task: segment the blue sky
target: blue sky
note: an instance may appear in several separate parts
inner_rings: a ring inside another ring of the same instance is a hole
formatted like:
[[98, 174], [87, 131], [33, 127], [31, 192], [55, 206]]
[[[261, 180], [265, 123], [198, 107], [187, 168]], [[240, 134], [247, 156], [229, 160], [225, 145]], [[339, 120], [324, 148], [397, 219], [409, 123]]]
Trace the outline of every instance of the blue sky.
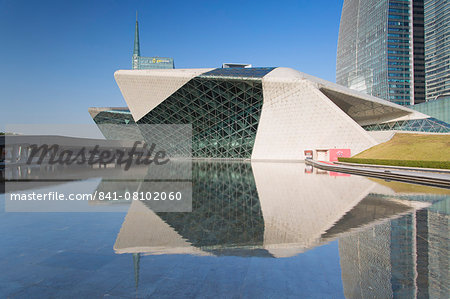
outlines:
[[112, 75], [116, 69], [130, 69], [134, 35], [135, 12], [139, 12], [141, 56], [167, 56], [175, 58], [175, 68], [219, 67], [224, 62], [237, 62], [250, 63], [256, 66], [284, 66], [293, 68], [334, 82], [336, 53], [340, 16], [343, 0], [251, 1], [194, 1], [150, 1], [108, 0], [46, 1], [0, 0], [0, 100], [2, 105], [0, 111], [0, 130], [9, 123], [93, 123], [86, 109], [92, 106], [126, 106]]

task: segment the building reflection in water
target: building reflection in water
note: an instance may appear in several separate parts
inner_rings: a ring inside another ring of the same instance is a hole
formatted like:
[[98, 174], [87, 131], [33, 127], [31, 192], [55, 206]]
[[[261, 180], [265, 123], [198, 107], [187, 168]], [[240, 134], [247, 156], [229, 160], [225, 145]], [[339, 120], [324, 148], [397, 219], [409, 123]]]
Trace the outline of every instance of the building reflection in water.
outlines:
[[345, 296], [349, 298], [391, 298], [395, 296], [406, 298], [448, 298], [449, 294], [449, 235], [449, 200], [447, 199], [434, 205], [428, 209], [417, 210], [400, 218], [391, 220], [357, 233], [341, 237], [339, 241], [339, 249], [343, 283]]
[[[318, 175], [306, 170], [304, 164], [256, 163], [212, 163], [200, 162], [193, 165], [193, 209], [191, 213], [154, 213], [145, 203], [133, 202], [117, 237], [114, 247], [116, 253], [132, 253], [136, 262], [136, 255], [176, 254], [252, 256], [274, 258], [290, 257], [338, 238], [345, 295], [349, 298], [374, 297], [390, 298], [396, 295], [408, 297], [435, 295], [448, 293], [448, 247], [433, 243], [433, 238], [437, 240], [448, 239], [448, 214], [427, 209], [432, 203], [444, 199], [446, 195], [427, 196], [399, 194], [384, 184], [359, 176]], [[429, 187], [422, 187], [427, 193]]]
[[[139, 281], [140, 263], [145, 255], [172, 254], [190, 254], [202, 256], [229, 256], [279, 258], [287, 258], [338, 239], [343, 288], [346, 298], [436, 297], [448, 297], [449, 265], [449, 190], [382, 181], [356, 176], [341, 175], [337, 173], [319, 172], [300, 163], [234, 162], [207, 162], [197, 161], [192, 164], [192, 212], [155, 212], [147, 202], [135, 201], [118, 201], [113, 204], [130, 206], [114, 245], [116, 254], [131, 254], [137, 289]], [[153, 185], [146, 180], [150, 172], [144, 168], [137, 168], [125, 173], [119, 169], [89, 170], [84, 177], [104, 177], [97, 187], [97, 191], [150, 191]], [[95, 202], [90, 205], [107, 205], [113, 203]]]

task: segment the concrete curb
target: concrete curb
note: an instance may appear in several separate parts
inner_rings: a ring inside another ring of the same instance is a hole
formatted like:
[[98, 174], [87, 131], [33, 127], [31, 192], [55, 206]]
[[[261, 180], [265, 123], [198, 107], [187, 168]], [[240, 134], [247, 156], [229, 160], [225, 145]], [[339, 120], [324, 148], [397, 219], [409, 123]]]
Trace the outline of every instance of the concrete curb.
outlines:
[[334, 164], [348, 166], [364, 167], [371, 168], [381, 168], [396, 169], [410, 171], [434, 172], [439, 173], [443, 173], [450, 174], [450, 170], [444, 169], [425, 168], [415, 167], [394, 166], [388, 165], [384, 165], [364, 164], [357, 163], [341, 162], [334, 162]]
[[347, 165], [340, 165], [329, 162], [316, 161], [312, 160], [305, 160], [305, 163], [311, 165], [320, 169], [345, 173], [360, 175], [404, 182], [425, 185], [450, 189], [450, 174], [423, 172], [412, 170], [407, 171], [407, 169], [400, 170], [381, 168], [371, 169], [362, 165], [358, 165], [358, 167]]

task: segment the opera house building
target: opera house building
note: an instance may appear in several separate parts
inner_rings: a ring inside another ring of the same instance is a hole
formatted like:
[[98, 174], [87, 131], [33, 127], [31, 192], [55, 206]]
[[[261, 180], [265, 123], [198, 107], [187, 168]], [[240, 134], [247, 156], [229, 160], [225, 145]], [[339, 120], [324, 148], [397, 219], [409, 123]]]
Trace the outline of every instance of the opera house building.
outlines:
[[254, 67], [250, 68], [181, 69], [121, 70], [115, 72], [115, 78], [128, 107], [122, 108], [90, 108], [89, 112], [107, 139], [146, 140], [146, 135], [141, 128], [146, 124], [184, 124], [192, 126], [192, 158], [248, 159], [255, 160], [303, 160], [306, 153], [312, 153], [315, 159], [328, 160], [330, 149], [348, 149], [353, 155], [389, 139], [395, 132], [404, 131], [435, 133], [450, 133], [450, 125], [420, 112], [305, 74], [290, 68]]

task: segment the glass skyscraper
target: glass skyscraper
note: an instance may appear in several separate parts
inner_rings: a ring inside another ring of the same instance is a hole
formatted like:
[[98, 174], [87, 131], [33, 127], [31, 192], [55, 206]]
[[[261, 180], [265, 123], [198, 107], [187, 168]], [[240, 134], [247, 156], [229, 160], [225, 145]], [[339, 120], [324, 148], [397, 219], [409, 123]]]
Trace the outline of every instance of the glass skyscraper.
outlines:
[[426, 93], [426, 101], [434, 100], [445, 95], [450, 95], [450, 2], [446, 0], [424, 0], [425, 28], [425, 41]]
[[345, 0], [342, 12], [338, 44], [336, 79], [337, 83], [356, 90], [403, 105], [408, 105], [423, 102], [425, 98], [423, 38], [423, 1], [409, 0]]
[[134, 47], [132, 58], [132, 69], [136, 69], [140, 70], [145, 69], [174, 69], [174, 62], [173, 58], [165, 57], [144, 57], [140, 55], [139, 29], [138, 22], [136, 18], [135, 32]]

